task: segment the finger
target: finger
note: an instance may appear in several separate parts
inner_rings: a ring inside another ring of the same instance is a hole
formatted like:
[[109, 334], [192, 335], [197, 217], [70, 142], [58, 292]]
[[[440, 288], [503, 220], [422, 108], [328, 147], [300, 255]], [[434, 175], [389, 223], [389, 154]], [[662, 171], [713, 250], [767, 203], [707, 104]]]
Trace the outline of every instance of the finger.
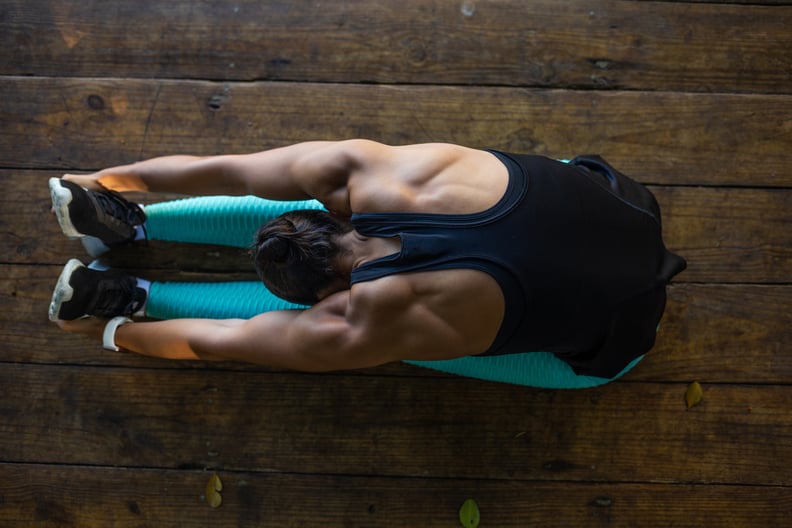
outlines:
[[53, 322], [61, 329], [61, 330], [69, 332], [71, 331], [71, 321], [67, 321], [58, 319]]
[[55, 323], [61, 328], [67, 331], [77, 331], [100, 324], [102, 323], [98, 318], [91, 316], [89, 317], [84, 317], [73, 320], [56, 320]]
[[87, 189], [95, 191], [102, 191], [105, 189], [98, 183], [98, 178], [94, 175], [84, 175], [64, 174], [62, 179], [66, 180], [81, 186]]

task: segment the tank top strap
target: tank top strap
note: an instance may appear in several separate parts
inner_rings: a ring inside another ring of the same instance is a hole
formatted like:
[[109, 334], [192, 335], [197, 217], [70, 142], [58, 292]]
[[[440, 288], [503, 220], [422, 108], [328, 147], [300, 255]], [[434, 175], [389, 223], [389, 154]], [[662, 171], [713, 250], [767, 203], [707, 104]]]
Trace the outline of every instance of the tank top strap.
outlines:
[[505, 216], [520, 202], [528, 188], [528, 178], [523, 168], [506, 154], [496, 151], [489, 151], [506, 165], [509, 175], [507, 187], [502, 197], [493, 206], [482, 211], [464, 214], [387, 212], [383, 213], [354, 213], [351, 218], [354, 229], [364, 236], [387, 237], [399, 236], [401, 240], [401, 251], [366, 263], [354, 269], [351, 275], [352, 284], [378, 278], [397, 273], [458, 268], [487, 268], [486, 262], [492, 258], [492, 252], [483, 250], [481, 243], [481, 230]]

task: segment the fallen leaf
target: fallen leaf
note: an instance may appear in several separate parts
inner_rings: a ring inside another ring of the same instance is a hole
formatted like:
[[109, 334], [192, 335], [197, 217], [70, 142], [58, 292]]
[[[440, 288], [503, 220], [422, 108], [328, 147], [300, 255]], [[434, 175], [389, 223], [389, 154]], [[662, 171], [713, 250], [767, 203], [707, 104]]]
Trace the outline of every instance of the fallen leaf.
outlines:
[[476, 528], [479, 526], [480, 518], [480, 512], [477, 503], [472, 499], [467, 499], [462, 505], [459, 511], [459, 519], [462, 525], [467, 528]]
[[207, 484], [207, 487], [211, 486], [215, 491], [222, 491], [223, 487], [222, 482], [217, 474], [215, 472], [209, 480]]
[[685, 399], [688, 410], [702, 401], [703, 395], [703, 391], [701, 385], [697, 381], [693, 381], [688, 387], [685, 395]]
[[222, 496], [215, 491], [212, 495], [207, 497], [207, 501], [208, 505], [212, 508], [219, 508], [222, 504]]
[[222, 491], [223, 487], [221, 480], [217, 474], [213, 474], [210, 478], [205, 487], [205, 498], [210, 507], [217, 508], [222, 504], [222, 497], [219, 492]]

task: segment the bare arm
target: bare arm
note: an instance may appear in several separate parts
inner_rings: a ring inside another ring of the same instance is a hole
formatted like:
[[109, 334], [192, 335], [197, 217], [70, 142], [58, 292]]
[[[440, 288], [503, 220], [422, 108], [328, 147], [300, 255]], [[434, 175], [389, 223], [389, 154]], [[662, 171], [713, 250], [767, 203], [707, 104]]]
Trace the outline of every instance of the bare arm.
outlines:
[[106, 169], [90, 175], [65, 175], [67, 179], [89, 188], [97, 189], [103, 187], [121, 192], [128, 191], [170, 192], [194, 195], [240, 195], [251, 194], [278, 200], [297, 200], [316, 198], [326, 204], [348, 207], [349, 198], [346, 188], [349, 177], [363, 166], [368, 158], [385, 153], [389, 147], [365, 140], [351, 140], [339, 142], [307, 142], [251, 154], [202, 157], [192, 156], [166, 156]]
[[[349, 291], [336, 294], [309, 310], [288, 310], [267, 312], [248, 320], [178, 319], [163, 321], [129, 323], [118, 328], [115, 338], [116, 345], [128, 351], [150, 356], [178, 360], [231, 360], [303, 371], [323, 371], [369, 367], [387, 362], [375, 349], [364, 349], [356, 343], [359, 333], [345, 318]], [[58, 321], [59, 326], [66, 331], [80, 333], [100, 342], [106, 320], [90, 318], [73, 321]]]
[[[266, 313], [248, 320], [179, 319], [146, 323], [135, 323], [121, 326], [116, 333], [116, 344], [123, 349], [145, 355], [180, 360], [230, 360], [303, 371], [319, 371], [370, 366], [367, 362], [353, 361], [348, 357], [344, 357], [341, 332], [343, 321], [324, 321], [323, 325], [314, 326], [311, 332], [297, 330], [305, 325], [301, 318], [313, 318], [298, 311], [276, 311]], [[331, 351], [335, 352], [332, 362], [326, 357]]]
[[[416, 296], [410, 282], [399, 275], [355, 286], [355, 297], [349, 290], [333, 294], [307, 311], [271, 311], [247, 320], [178, 319], [166, 321], [134, 323], [121, 326], [116, 333], [116, 344], [127, 350], [150, 356], [184, 360], [233, 360], [303, 371], [323, 371], [364, 368], [404, 359], [445, 359], [480, 353], [488, 347], [499, 324], [501, 312], [497, 309], [483, 309], [449, 299], [450, 307], [441, 315]], [[85, 334], [99, 341], [105, 321], [92, 319], [58, 323], [64, 330]], [[459, 276], [453, 275], [447, 280], [458, 283]], [[482, 302], [491, 296], [482, 291]]]

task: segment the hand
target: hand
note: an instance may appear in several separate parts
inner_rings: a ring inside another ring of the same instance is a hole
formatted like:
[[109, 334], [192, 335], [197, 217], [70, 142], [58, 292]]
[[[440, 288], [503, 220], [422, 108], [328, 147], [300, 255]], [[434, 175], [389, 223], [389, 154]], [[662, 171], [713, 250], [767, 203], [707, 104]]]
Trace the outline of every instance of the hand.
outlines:
[[79, 185], [90, 190], [99, 192], [108, 190], [100, 183], [99, 184], [100, 173], [96, 173], [85, 175], [63, 174], [63, 179]]
[[104, 329], [109, 319], [93, 317], [86, 318], [69, 321], [57, 320], [56, 324], [63, 330], [70, 333], [74, 333], [84, 335], [92, 339], [102, 342]]
[[124, 166], [107, 169], [91, 174], [84, 175], [64, 174], [63, 179], [70, 181], [90, 190], [100, 192], [109, 190], [119, 192], [147, 192], [148, 188], [138, 175], [129, 169], [129, 166]]

